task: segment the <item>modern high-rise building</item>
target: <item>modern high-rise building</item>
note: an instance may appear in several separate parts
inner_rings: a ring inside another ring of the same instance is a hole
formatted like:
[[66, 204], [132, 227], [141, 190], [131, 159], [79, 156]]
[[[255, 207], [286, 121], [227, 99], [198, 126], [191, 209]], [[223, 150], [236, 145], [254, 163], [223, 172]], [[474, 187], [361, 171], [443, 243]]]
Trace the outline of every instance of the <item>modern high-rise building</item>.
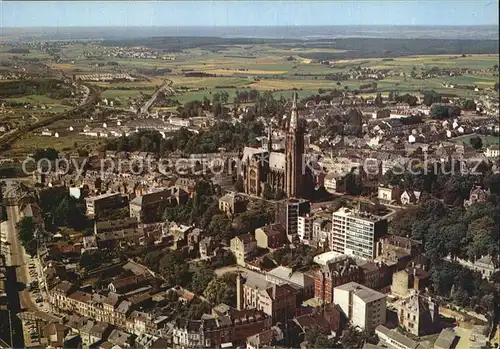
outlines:
[[377, 243], [380, 238], [387, 235], [388, 225], [387, 220], [362, 212], [344, 207], [333, 213], [332, 220], [332, 229], [330, 243], [330, 250], [337, 252], [367, 259], [374, 259], [377, 255]]

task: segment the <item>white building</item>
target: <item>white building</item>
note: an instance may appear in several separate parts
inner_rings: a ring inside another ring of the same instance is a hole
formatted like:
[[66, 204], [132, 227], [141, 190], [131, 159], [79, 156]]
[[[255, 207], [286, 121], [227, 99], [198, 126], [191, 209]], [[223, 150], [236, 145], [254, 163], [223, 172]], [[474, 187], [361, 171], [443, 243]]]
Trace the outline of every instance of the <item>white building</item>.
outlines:
[[344, 207], [333, 213], [332, 218], [332, 229], [330, 243], [330, 250], [351, 256], [360, 257], [367, 259], [373, 259], [377, 255], [376, 251], [377, 241], [383, 236], [387, 235], [388, 225], [387, 220], [362, 212], [360, 212]]
[[298, 236], [301, 243], [305, 244], [309, 244], [309, 241], [312, 237], [313, 224], [314, 218], [311, 216], [308, 215], [304, 216], [299, 216], [298, 219]]
[[499, 145], [491, 145], [487, 147], [485, 152], [485, 156], [489, 158], [499, 157], [500, 155], [500, 149]]
[[386, 295], [355, 282], [351, 282], [334, 288], [334, 303], [340, 306], [342, 310], [354, 326], [371, 333], [377, 326], [386, 323]]

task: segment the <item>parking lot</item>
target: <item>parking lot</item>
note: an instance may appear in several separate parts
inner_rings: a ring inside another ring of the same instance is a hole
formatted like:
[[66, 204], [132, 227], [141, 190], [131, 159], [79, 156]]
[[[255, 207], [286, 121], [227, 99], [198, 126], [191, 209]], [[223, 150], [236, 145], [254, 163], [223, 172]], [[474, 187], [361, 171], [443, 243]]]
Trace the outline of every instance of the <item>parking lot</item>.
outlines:
[[44, 281], [41, 277], [40, 265], [37, 259], [29, 259], [27, 264], [29, 275], [29, 282], [26, 286], [29, 292], [31, 297], [35, 303], [38, 309], [47, 313], [49, 310], [48, 304], [44, 300], [44, 287], [43, 283]]

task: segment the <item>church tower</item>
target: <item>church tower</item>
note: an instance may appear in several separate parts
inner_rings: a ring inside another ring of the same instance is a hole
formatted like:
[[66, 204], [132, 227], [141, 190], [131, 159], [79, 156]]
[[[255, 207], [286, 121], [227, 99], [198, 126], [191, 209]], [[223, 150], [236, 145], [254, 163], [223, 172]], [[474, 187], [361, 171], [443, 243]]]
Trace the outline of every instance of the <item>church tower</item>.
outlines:
[[303, 180], [304, 176], [303, 169], [304, 141], [304, 133], [303, 124], [299, 122], [297, 106], [297, 95], [295, 92], [293, 96], [293, 101], [290, 118], [288, 123], [288, 127], [286, 135], [285, 152], [286, 157], [285, 172], [285, 192], [289, 198], [300, 197], [303, 195]]

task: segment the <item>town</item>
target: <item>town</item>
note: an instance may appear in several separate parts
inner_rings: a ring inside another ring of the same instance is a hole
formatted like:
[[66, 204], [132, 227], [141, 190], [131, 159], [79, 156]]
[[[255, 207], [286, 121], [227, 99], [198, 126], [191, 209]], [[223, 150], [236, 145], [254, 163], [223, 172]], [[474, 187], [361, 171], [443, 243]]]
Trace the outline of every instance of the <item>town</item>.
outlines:
[[173, 36], [119, 39], [110, 28], [109, 39], [77, 39], [78, 28], [74, 38], [48, 39], [45, 31], [17, 37], [15, 30], [0, 43], [0, 204], [0, 347], [5, 348], [189, 349], [200, 348], [291, 348], [434, 349], [499, 348], [500, 225], [500, 127], [498, 85], [498, 39], [428, 39], [429, 45], [420, 47], [427, 39], [345, 38], [337, 40], [262, 39], [186, 36], [182, 40]]

